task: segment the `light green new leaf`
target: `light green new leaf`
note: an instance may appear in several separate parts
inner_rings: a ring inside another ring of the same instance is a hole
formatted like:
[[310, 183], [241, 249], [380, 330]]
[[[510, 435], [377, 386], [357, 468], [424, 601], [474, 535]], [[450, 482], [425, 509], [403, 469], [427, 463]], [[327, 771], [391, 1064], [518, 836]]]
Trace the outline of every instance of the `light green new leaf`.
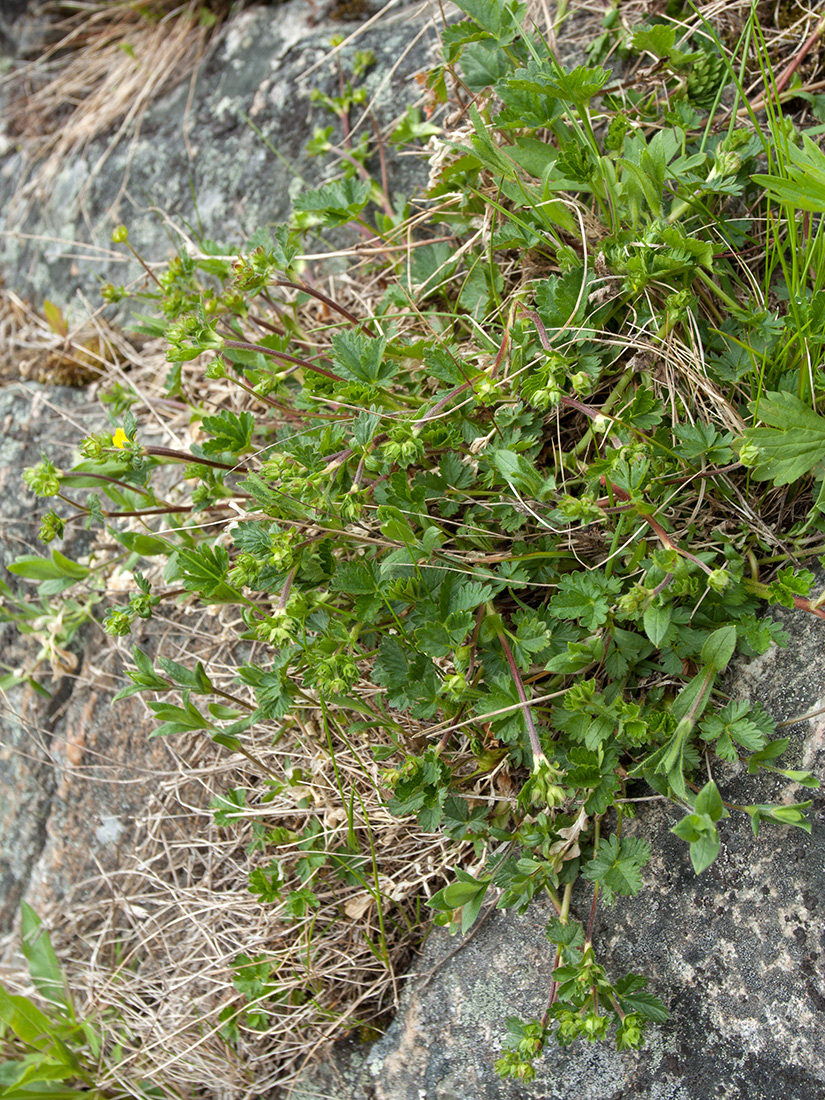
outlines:
[[21, 948], [26, 959], [33, 983], [46, 1000], [67, 1008], [69, 1004], [66, 996], [64, 978], [48, 934], [39, 917], [25, 901], [21, 903], [21, 929], [22, 937]]
[[787, 156], [790, 163], [786, 164], [787, 178], [781, 175], [757, 174], [751, 177], [754, 182], [765, 187], [767, 197], [776, 202], [810, 212], [825, 212], [825, 155], [809, 137], [802, 134], [803, 148], [787, 147]]
[[703, 663], [713, 669], [714, 672], [721, 672], [726, 668], [736, 648], [736, 627], [731, 623], [712, 632], [703, 645], [701, 655]]
[[40, 1050], [52, 1043], [49, 1034], [51, 1027], [50, 1019], [42, 1012], [26, 997], [17, 995], [9, 995], [0, 985], [0, 1021], [8, 1027], [25, 1043]]

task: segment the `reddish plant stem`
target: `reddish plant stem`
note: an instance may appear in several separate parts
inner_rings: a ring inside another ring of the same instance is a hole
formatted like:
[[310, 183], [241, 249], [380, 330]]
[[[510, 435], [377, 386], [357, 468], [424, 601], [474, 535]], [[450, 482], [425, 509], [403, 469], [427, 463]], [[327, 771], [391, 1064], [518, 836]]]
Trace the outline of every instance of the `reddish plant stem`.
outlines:
[[[825, 16], [818, 23], [813, 32], [798, 50], [794, 57], [777, 78], [775, 82], [775, 91], [778, 96], [785, 88], [805, 58], [821, 36], [825, 27]], [[760, 111], [765, 109], [767, 97], [771, 94], [772, 89], [769, 87], [750, 104], [752, 111]]]
[[273, 350], [252, 342], [224, 338], [224, 345], [229, 348], [252, 351], [262, 354], [269, 357], [283, 360], [322, 375], [336, 381], [345, 381], [340, 375], [320, 367], [308, 360], [298, 358], [287, 353]]
[[[664, 546], [676, 552], [694, 563], [708, 575], [712, 574], [713, 570], [693, 554], [679, 546], [653, 517], [641, 512], [641, 517], [652, 529]], [[622, 500], [633, 503], [629, 493], [611, 482], [609, 487], [614, 496]], [[601, 483], [607, 487], [607, 480], [602, 476]]]
[[[435, 416], [455, 397], [473, 387], [473, 380], [469, 380], [455, 388], [442, 398], [430, 409], [413, 424], [416, 428]], [[495, 376], [505, 356], [509, 341], [509, 330], [506, 330], [495, 361], [489, 373], [490, 378]]]
[[[315, 298], [343, 316], [355, 324], [361, 324], [361, 321], [352, 313], [347, 309], [326, 295], [305, 283], [297, 283], [286, 280], [278, 280], [273, 285], [290, 288], [306, 293]], [[374, 337], [374, 333], [364, 330], [370, 336]]]
[[508, 664], [517, 689], [529, 735], [534, 765], [544, 756], [530, 706], [518, 668], [511, 649], [503, 633], [499, 633], [498, 638]]
[[[550, 1012], [558, 994], [559, 983], [553, 978], [546, 1007], [541, 1019], [541, 1026], [545, 1029], [549, 1020]], [[561, 959], [561, 946], [557, 946], [553, 969], [554, 972], [559, 967]]]
[[190, 454], [173, 449], [163, 447], [147, 446], [142, 449], [147, 456], [164, 457], [179, 461], [221, 469], [233, 472], [248, 473], [250, 468], [241, 463], [229, 464]]
[[95, 473], [85, 472], [76, 474], [69, 473], [62, 475], [62, 480], [73, 477], [77, 477], [88, 478], [109, 483], [127, 490], [137, 492], [147, 497], [151, 497], [151, 493], [140, 486], [135, 485], [104, 475]]

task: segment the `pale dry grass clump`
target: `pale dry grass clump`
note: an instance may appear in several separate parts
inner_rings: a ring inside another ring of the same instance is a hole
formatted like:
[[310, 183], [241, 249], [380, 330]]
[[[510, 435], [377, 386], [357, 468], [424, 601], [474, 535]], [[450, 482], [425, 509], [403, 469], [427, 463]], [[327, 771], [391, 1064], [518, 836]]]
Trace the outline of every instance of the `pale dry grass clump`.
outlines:
[[52, 28], [55, 39], [39, 57], [20, 68], [14, 68], [8, 77], [6, 127], [15, 135], [28, 166], [15, 199], [16, 203], [40, 201], [65, 165], [82, 156], [94, 138], [108, 133], [107, 147], [91, 168], [87, 186], [127, 134], [132, 145], [138, 139], [144, 113], [153, 101], [185, 79], [194, 79], [223, 16], [204, 18], [203, 0], [189, 0], [179, 5], [158, 5], [150, 6], [127, 2], [51, 5], [62, 15]]
[[[164, 1095], [239, 1100], [280, 1096], [326, 1041], [346, 1033], [372, 1038], [397, 1005], [404, 974], [425, 931], [423, 901], [448, 881], [448, 867], [462, 857], [441, 835], [422, 835], [415, 825], [388, 814], [379, 767], [369, 753], [382, 734], [348, 735], [346, 714], [325, 715], [311, 700], [278, 723], [259, 723], [243, 737], [250, 758], [218, 748], [200, 733], [168, 740], [169, 767], [153, 776], [153, 795], [133, 828], [134, 843], [117, 868], [83, 884], [44, 917], [81, 1017], [100, 1023], [107, 1040], [95, 1081], [99, 1089], [122, 1087], [131, 1096], [138, 1082], [157, 1085]], [[321, 851], [332, 851], [354, 841], [364, 861], [360, 882], [348, 882], [322, 868], [308, 881], [320, 904], [298, 920], [287, 915], [286, 901], [263, 902], [248, 890], [251, 870], [268, 866], [275, 852], [285, 874], [284, 894], [303, 885], [295, 870], [300, 832], [313, 820], [321, 824]], [[206, 621], [177, 613], [158, 649], [172, 653], [171, 635], [187, 645], [186, 664], [202, 659], [213, 677], [231, 691], [234, 659], [221, 664], [237, 628], [224, 611]], [[233, 984], [240, 955], [270, 963], [270, 991], [243, 997]], [[245, 791], [247, 807], [219, 828], [209, 804], [230, 789]], [[85, 667], [83, 681], [99, 683], [114, 656], [111, 648]], [[259, 851], [261, 830], [286, 828], [297, 838]], [[8, 991], [29, 991], [24, 967], [3, 975]], [[265, 1018], [250, 1027], [247, 1009], [265, 1013]], [[147, 715], [146, 735], [154, 726]]]
[[138, 383], [140, 374], [154, 375], [161, 352], [153, 358], [147, 347], [138, 348], [101, 316], [101, 311], [89, 312], [82, 321], [73, 323], [70, 317], [47, 301], [41, 311], [35, 310], [30, 303], [0, 283], [0, 381], [30, 381], [53, 385], [83, 386], [103, 382]]

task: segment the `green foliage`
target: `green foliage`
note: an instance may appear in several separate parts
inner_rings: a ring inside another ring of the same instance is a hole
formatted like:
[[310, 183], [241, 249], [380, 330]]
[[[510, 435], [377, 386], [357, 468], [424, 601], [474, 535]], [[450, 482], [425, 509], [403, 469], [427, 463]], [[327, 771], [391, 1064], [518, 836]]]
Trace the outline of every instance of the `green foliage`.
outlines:
[[[776, 762], [790, 747], [763, 709], [721, 691], [730, 662], [784, 642], [782, 626], [759, 614], [771, 603], [823, 617], [811, 574], [795, 562], [825, 549], [825, 469], [825, 421], [816, 410], [825, 386], [814, 368], [825, 350], [825, 231], [801, 227], [796, 211], [814, 209], [821, 154], [787, 125], [763, 136], [712, 116], [721, 94], [744, 71], [708, 33], [690, 39], [665, 16], [625, 33], [609, 13], [589, 65], [566, 70], [550, 57], [515, 0], [463, 0], [464, 19], [443, 30], [443, 61], [428, 80], [435, 99], [459, 87], [466, 126], [443, 139], [433, 171], [431, 220], [417, 228], [368, 176], [368, 149], [345, 146], [343, 177], [300, 195], [292, 222], [256, 239], [232, 267], [213, 249], [172, 262], [152, 299], [170, 348], [169, 396], [188, 403], [207, 438], [188, 453], [142, 443], [143, 414], [129, 406], [121, 428], [84, 442], [83, 461], [63, 472], [46, 458], [25, 476], [34, 493], [62, 499], [64, 488], [98, 493], [78, 505], [92, 527], [106, 527], [126, 556], [137, 590], [104, 621], [107, 631], [125, 634], [172, 598], [225, 615], [251, 655], [233, 669], [233, 692], [215, 670], [150, 656], [136, 646], [122, 697], [146, 691], [162, 737], [198, 731], [253, 760], [246, 731], [262, 725], [275, 741], [297, 706], [345, 716], [325, 747], [354, 749], [389, 811], [455, 843], [455, 877], [428, 901], [438, 923], [466, 934], [489, 904], [524, 911], [538, 893], [550, 898], [558, 915], [547, 932], [558, 956], [546, 1019], [512, 1022], [499, 1073], [526, 1081], [546, 1041], [613, 1038], [619, 1049], [635, 1049], [667, 1010], [637, 974], [613, 981], [595, 957], [592, 935], [569, 914], [573, 884], [582, 879], [605, 904], [640, 893], [655, 838], [624, 831], [641, 779], [684, 814], [674, 829], [698, 874], [717, 857], [730, 814], [807, 829], [806, 803], [735, 805], [724, 801], [720, 761], [814, 788], [814, 777]], [[293, 792], [297, 820], [268, 831], [255, 819], [249, 891], [309, 937], [331, 883], [359, 884], [368, 905], [382, 901], [375, 853], [356, 827], [355, 795], [338, 776], [347, 840], [334, 839], [313, 806], [310, 781], [287, 763], [259, 797], [234, 788], [212, 804], [217, 826], [226, 828], [276, 792]], [[322, 294], [302, 278], [305, 233], [354, 226], [384, 243], [370, 252], [371, 309]], [[55, 552], [18, 559], [11, 572], [92, 616], [109, 563], [84, 565]], [[285, 996], [268, 958], [238, 957], [235, 986], [246, 1007], [223, 1010], [224, 1035], [233, 1042], [239, 1017], [259, 1029]], [[640, 89], [616, 82], [599, 62], [612, 46], [657, 59], [656, 83]], [[186, 522], [160, 491], [162, 466], [185, 462]], [[186, 392], [187, 372], [201, 369], [223, 405], [209, 416]], [[342, 124], [361, 93], [343, 79], [339, 97], [315, 97]], [[434, 128], [408, 113], [394, 139], [431, 138]], [[333, 125], [315, 133], [313, 152], [339, 151]], [[12, 615], [27, 630], [38, 617], [19, 602]], [[44, 526], [44, 541], [62, 534], [56, 511]], [[151, 582], [134, 567], [154, 558]], [[799, 195], [810, 168], [814, 191]], [[755, 171], [770, 153], [771, 175]]]
[[116, 1018], [99, 1021], [80, 1018], [47, 932], [40, 919], [26, 902], [21, 905], [21, 948], [42, 1009], [34, 998], [10, 993], [0, 984], [0, 1089], [7, 1100], [43, 1100], [49, 1097], [68, 1100], [83, 1097], [93, 1100], [159, 1097], [159, 1090], [136, 1082], [124, 1087], [113, 1085], [101, 1090], [96, 1087], [102, 1065], [119, 1061], [127, 1034]]

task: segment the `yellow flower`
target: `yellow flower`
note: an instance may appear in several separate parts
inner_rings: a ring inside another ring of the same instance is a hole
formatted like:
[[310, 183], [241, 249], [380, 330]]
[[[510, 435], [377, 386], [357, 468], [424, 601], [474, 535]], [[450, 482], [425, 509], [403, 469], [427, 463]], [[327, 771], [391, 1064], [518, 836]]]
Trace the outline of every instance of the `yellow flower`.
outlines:
[[128, 438], [123, 428], [118, 428], [112, 439], [113, 445], [119, 449], [124, 449], [125, 445], [128, 441]]

